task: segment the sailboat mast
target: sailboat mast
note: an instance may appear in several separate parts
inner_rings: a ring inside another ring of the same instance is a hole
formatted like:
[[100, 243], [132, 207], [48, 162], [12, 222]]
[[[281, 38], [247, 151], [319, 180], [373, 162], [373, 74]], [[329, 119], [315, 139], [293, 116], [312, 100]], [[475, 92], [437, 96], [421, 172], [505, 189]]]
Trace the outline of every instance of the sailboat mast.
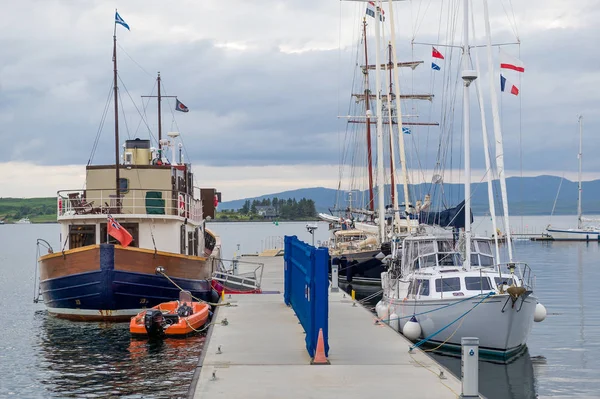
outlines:
[[363, 18], [363, 36], [365, 60], [365, 68], [363, 72], [364, 76], [364, 89], [366, 113], [367, 116], [366, 121], [367, 149], [369, 182], [369, 202], [368, 209], [373, 212], [374, 208], [373, 178], [372, 161], [372, 152], [371, 125], [369, 116], [370, 112], [369, 79], [367, 40], [366, 29], [367, 25], [366, 18]]
[[[494, 232], [494, 239], [496, 259], [496, 263], [500, 264], [500, 257], [497, 226], [495, 205], [493, 193], [493, 182], [492, 169], [489, 148], [489, 144], [487, 132], [485, 110], [485, 106], [480, 81], [477, 79], [476, 88], [480, 109], [480, 113], [482, 124], [483, 145], [485, 162], [487, 174], [486, 174], [489, 206], [492, 222], [492, 228]], [[475, 61], [476, 59], [476, 69], [478, 76], [480, 73], [480, 66], [478, 57], [476, 52]]]
[[[390, 165], [391, 187], [391, 199], [393, 205], [395, 202], [395, 184], [394, 167], [393, 144], [393, 126], [390, 122], [390, 138], [389, 142], [390, 146]], [[388, 46], [388, 60], [389, 80], [388, 78], [389, 86], [389, 96], [391, 97], [393, 93], [392, 76], [392, 53], [391, 42]], [[391, 120], [392, 114], [392, 109], [393, 108], [389, 107], [388, 111]], [[387, 105], [392, 105], [389, 101]], [[394, 206], [395, 211], [397, 207]]]
[[411, 233], [411, 224], [408, 216], [409, 206], [408, 174], [406, 160], [403, 125], [401, 104], [399, 100], [400, 98], [401, 92], [399, 84], [398, 63], [396, 48], [396, 40], [394, 14], [392, 0], [388, 0], [389, 10], [391, 44], [393, 59], [394, 80], [394, 84], [396, 91], [396, 116], [399, 135], [398, 146], [399, 144], [400, 161], [402, 170], [404, 194], [405, 210], [408, 221], [407, 225], [408, 233]]
[[120, 172], [119, 168], [120, 164], [119, 153], [120, 155], [119, 146], [119, 135], [118, 112], [118, 97], [117, 74], [117, 64], [116, 41], [116, 22], [115, 24], [115, 29], [113, 37], [113, 60], [114, 74], [113, 78], [114, 104], [115, 135], [115, 166], [116, 204], [117, 209], [119, 214], [121, 205], [120, 200], [120, 187], [119, 183], [120, 179]]
[[376, 61], [375, 74], [376, 72], [376, 110], [377, 132], [377, 174], [378, 196], [379, 237], [382, 244], [385, 240], [385, 214], [384, 191], [384, 168], [383, 164], [384, 160], [383, 141], [383, 127], [381, 115], [382, 102], [381, 97], [381, 93], [380, 70], [381, 66], [380, 61], [380, 35], [381, 1], [378, 1], [376, 7], [375, 23]]
[[579, 115], [578, 119], [579, 125], [579, 149], [578, 158], [579, 162], [578, 185], [578, 228], [581, 229], [582, 227], [582, 133], [583, 115]]
[[470, 48], [469, 45], [469, 0], [464, 0], [463, 4], [464, 10], [464, 23], [463, 64], [462, 77], [464, 85], [463, 88], [463, 117], [464, 139], [465, 165], [465, 184], [464, 184], [465, 198], [465, 267], [469, 268], [471, 261], [471, 173], [470, 150], [470, 96], [469, 87], [472, 81], [476, 79], [476, 72], [469, 69]]
[[[160, 151], [161, 149], [162, 132], [161, 113], [161, 81], [160, 72], [158, 72], [157, 81], [157, 85], [158, 89], [157, 91], [158, 113], [158, 147]], [[161, 157], [162, 155], [162, 150], [161, 152]]]
[[509, 256], [509, 261], [513, 262], [513, 253], [511, 239], [511, 234], [508, 207], [508, 203], [504, 165], [503, 142], [499, 114], [499, 109], [496, 88], [498, 75], [495, 74], [492, 56], [490, 25], [489, 19], [488, 4], [487, 0], [483, 1], [486, 38], [487, 55], [488, 59], [490, 94], [492, 102], [492, 111], [495, 142], [496, 163], [498, 174], [498, 178], [500, 182], [501, 193], [506, 234], [506, 240]]

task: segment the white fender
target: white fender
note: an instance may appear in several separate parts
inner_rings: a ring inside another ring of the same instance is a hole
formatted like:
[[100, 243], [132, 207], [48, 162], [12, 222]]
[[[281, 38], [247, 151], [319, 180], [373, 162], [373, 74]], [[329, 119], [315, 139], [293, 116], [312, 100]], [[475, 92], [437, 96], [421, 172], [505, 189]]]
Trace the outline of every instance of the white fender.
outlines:
[[410, 340], [414, 341], [418, 339], [420, 337], [421, 333], [421, 329], [420, 325], [414, 316], [404, 325], [404, 327], [402, 330], [403, 335]]
[[534, 313], [534, 321], [536, 322], [540, 322], [546, 319], [547, 312], [546, 308], [542, 304], [538, 302], [536, 305]]

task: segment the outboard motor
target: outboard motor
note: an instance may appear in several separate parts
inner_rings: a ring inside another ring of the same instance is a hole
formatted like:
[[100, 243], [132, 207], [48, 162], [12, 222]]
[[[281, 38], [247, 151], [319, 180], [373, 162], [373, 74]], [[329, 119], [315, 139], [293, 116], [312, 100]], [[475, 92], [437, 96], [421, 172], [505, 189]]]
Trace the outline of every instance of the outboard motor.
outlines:
[[192, 315], [193, 313], [193, 308], [188, 305], [184, 302], [177, 310], [177, 312], [178, 316], [183, 317], [187, 317]]
[[149, 337], [155, 338], [164, 336], [164, 317], [161, 311], [156, 309], [148, 309], [144, 317], [144, 323], [146, 331]]

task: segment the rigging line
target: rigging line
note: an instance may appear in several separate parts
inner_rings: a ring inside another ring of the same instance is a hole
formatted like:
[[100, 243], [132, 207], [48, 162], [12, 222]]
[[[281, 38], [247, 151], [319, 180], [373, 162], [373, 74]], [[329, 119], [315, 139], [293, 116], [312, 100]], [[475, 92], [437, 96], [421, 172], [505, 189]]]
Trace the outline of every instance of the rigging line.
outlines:
[[157, 141], [152, 132], [147, 122], [143, 117], [143, 116], [132, 97], [130, 93], [120, 76], [121, 75], [118, 75], [119, 81], [120, 81], [128, 96], [134, 107], [142, 119], [142, 120], [147, 128], [150, 135], [155, 141]]
[[516, 16], [514, 11], [514, 7], [512, 3], [512, 0], [509, 0], [509, 2], [511, 10], [513, 16], [514, 26], [514, 31], [515, 29], [517, 39], [519, 42], [520, 44], [520, 38], [518, 30], [518, 26]]
[[560, 192], [562, 184], [564, 177], [565, 173], [563, 170], [563, 174], [560, 181], [556, 196], [554, 202], [550, 217], [550, 222], [552, 221], [552, 217], [554, 213], [556, 205]]
[[117, 45], [121, 51], [123, 51], [135, 65], [136, 65], [144, 72], [148, 75], [148, 76], [153, 77], [150, 73], [139, 64], [118, 42]]
[[[516, 36], [517, 41], [520, 41], [516, 25], [516, 20], [513, 22], [510, 17], [506, 8], [503, 0], [500, 1], [500, 2], [514, 35]], [[513, 10], [513, 17], [514, 15], [514, 8]], [[510, 3], [512, 9], [512, 2], [511, 4]]]
[[93, 160], [99, 141], [100, 136], [105, 122], [109, 107], [111, 103], [111, 96], [113, 89], [113, 81], [111, 77], [111, 81], [107, 98], [100, 122], [92, 148], [88, 161], [87, 165], [90, 165]]
[[[143, 120], [147, 120], [147, 115], [146, 110], [149, 103], [151, 99], [150, 97], [147, 98], [146, 103], [147, 104], [144, 104], [144, 100], [142, 96], [143, 116], [143, 118], [140, 118], [140, 120], [136, 129], [135, 134], [138, 132], [140, 127]], [[154, 92], [154, 88], [157, 86], [157, 81], [155, 80], [154, 79], [154, 84], [150, 94], [151, 96]]]
[[420, 22], [419, 22], [413, 37], [413, 40], [420, 29], [425, 19], [425, 15], [426, 15], [429, 8], [432, 2], [432, 0], [429, 0], [429, 1], [423, 13], [423, 16]]
[[121, 95], [121, 93], [119, 90], [118, 94], [120, 102], [121, 110], [122, 115], [123, 115], [122, 119], [124, 123], [127, 134], [128, 139], [131, 140], [131, 135], [128, 126], [127, 119], [125, 115], [125, 111]]

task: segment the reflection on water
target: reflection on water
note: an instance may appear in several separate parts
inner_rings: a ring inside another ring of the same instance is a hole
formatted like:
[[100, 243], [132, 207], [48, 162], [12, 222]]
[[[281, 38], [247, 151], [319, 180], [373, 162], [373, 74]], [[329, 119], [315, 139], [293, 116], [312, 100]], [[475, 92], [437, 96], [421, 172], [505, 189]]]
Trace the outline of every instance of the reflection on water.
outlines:
[[111, 395], [122, 397], [141, 398], [185, 397], [187, 393], [202, 349], [204, 336], [195, 336], [182, 339], [169, 339], [153, 341], [130, 338], [128, 323], [79, 323], [48, 317], [43, 310], [35, 314], [42, 319], [42, 326], [36, 334], [36, 344], [40, 350], [40, 355], [37, 359], [37, 366], [42, 372], [40, 383], [44, 385], [49, 397], [104, 397]]
[[[479, 361], [479, 388], [481, 393], [489, 399], [499, 399], [536, 398], [537, 396], [533, 364], [534, 360], [526, 349], [522, 354], [513, 358], [508, 362]], [[437, 361], [446, 367], [455, 375], [460, 377], [461, 373], [461, 365], [460, 356], [451, 356], [436, 354], [431, 355]]]

